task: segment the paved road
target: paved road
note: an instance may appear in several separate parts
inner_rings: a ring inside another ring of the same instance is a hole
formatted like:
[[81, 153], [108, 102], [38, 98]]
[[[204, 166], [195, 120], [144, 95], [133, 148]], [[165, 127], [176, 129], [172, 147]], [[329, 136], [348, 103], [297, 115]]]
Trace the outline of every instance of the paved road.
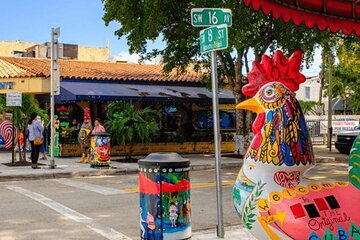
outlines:
[[[2, 203], [0, 207], [0, 218], [2, 223], [0, 227], [0, 240], [43, 239], [139, 239], [139, 197], [137, 191], [137, 174], [128, 175], [92, 177], [67, 179], [56, 179], [9, 182], [0, 183], [0, 193], [2, 197]], [[207, 229], [215, 229], [216, 223], [215, 170], [191, 171], [192, 187], [191, 191], [192, 209], [192, 231], [197, 231]], [[240, 221], [232, 205], [231, 193], [233, 181], [236, 177], [238, 169], [223, 170], [224, 220], [225, 226], [239, 225]]]

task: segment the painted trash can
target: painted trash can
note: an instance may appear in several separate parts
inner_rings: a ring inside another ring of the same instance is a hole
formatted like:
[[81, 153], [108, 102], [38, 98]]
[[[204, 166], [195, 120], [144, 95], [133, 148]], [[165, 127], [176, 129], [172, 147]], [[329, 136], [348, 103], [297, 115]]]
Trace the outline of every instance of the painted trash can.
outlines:
[[139, 168], [138, 176], [139, 178], [140, 207], [140, 233], [141, 239], [148, 240], [159, 240], [161, 239], [176, 240], [191, 239], [191, 213], [190, 190], [190, 184], [189, 169], [190, 161], [183, 158], [177, 153], [151, 153], [144, 159], [138, 160]]
[[91, 138], [90, 147], [91, 157], [90, 166], [94, 168], [109, 168], [110, 166], [110, 134], [106, 133], [93, 133], [95, 134], [91, 134]]

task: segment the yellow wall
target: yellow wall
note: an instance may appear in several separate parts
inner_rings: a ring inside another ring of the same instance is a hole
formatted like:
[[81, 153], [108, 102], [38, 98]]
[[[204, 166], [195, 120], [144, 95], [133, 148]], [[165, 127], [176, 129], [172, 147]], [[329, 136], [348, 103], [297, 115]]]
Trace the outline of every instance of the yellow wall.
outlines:
[[[108, 47], [93, 47], [79, 46], [78, 51], [78, 59], [76, 60], [85, 61], [106, 62], [108, 62], [110, 55], [110, 48]], [[28, 48], [35, 46], [33, 45], [37, 45], [40, 43], [21, 42], [23, 41], [16, 40], [18, 41], [0, 41], [0, 56], [4, 56], [8, 57], [12, 56], [12, 52], [16, 50], [17, 51], [24, 51]]]
[[0, 41], [0, 56], [4, 56], [8, 57], [12, 56], [12, 51], [25, 51], [25, 49], [26, 49], [37, 44], [38, 43], [23, 42], [18, 40], [16, 41]]
[[78, 60], [85, 61], [102, 62], [106, 62], [109, 60], [110, 54], [110, 49], [107, 47], [103, 48], [99, 47], [89, 47], [79, 46], [78, 53]]
[[[13, 78], [9, 79], [0, 79], [0, 85], [1, 85], [6, 82], [13, 82], [13, 89], [0, 89], [0, 94], [4, 94], [8, 92], [17, 92], [34, 94], [45, 93], [49, 93], [50, 91], [50, 79], [48, 78]], [[5, 85], [8, 86], [8, 84]]]

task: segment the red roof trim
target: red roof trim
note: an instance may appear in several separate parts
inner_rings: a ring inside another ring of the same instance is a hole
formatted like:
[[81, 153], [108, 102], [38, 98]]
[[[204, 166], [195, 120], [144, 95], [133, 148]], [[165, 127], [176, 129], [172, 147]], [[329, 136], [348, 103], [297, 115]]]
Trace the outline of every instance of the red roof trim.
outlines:
[[[244, 0], [246, 6], [250, 5], [256, 12], [261, 8], [263, 13], [267, 15], [271, 13], [274, 18], [277, 19], [282, 18], [284, 22], [288, 22], [291, 20], [297, 25], [304, 23], [307, 28], [312, 28], [316, 25], [321, 32], [327, 28], [334, 33], [341, 30], [344, 34], [349, 35], [354, 32], [357, 36], [360, 36], [360, 6], [354, 1], [337, 1], [335, 2], [330, 0], [324, 1], [314, 1], [303, 0], [293, 1], [285, 0], [281, 1], [263, 0]], [[326, 6], [319, 5], [319, 2], [322, 4], [324, 2]]]

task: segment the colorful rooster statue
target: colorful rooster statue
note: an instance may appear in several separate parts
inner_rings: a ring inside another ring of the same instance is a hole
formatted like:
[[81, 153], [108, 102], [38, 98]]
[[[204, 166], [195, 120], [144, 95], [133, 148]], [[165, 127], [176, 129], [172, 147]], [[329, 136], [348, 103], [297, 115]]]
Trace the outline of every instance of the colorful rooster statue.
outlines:
[[[264, 54], [261, 62], [254, 62], [252, 71], [248, 73], [249, 84], [245, 85], [242, 90], [245, 95], [253, 97], [235, 106], [239, 109], [252, 110], [258, 114], [253, 124], [254, 137], [245, 155], [243, 165], [239, 173], [233, 190], [234, 204], [244, 224], [258, 240], [276, 240], [291, 239], [302, 240], [309, 239], [314, 240], [319, 239], [360, 239], [360, 192], [352, 182], [315, 182], [304, 179], [303, 173], [314, 166], [314, 158], [312, 146], [302, 111], [294, 93], [306, 78], [299, 72], [301, 61], [301, 51], [296, 51], [288, 60], [281, 51], [277, 51], [272, 58]], [[359, 180], [359, 164], [356, 172], [353, 170], [353, 180]], [[353, 160], [354, 164], [359, 163], [359, 154], [357, 160]]]
[[82, 154], [82, 158], [80, 162], [81, 163], [90, 163], [90, 137], [92, 129], [90, 114], [90, 109], [86, 107], [84, 110], [84, 120], [81, 126], [81, 128], [78, 135], [78, 140], [81, 148]]

